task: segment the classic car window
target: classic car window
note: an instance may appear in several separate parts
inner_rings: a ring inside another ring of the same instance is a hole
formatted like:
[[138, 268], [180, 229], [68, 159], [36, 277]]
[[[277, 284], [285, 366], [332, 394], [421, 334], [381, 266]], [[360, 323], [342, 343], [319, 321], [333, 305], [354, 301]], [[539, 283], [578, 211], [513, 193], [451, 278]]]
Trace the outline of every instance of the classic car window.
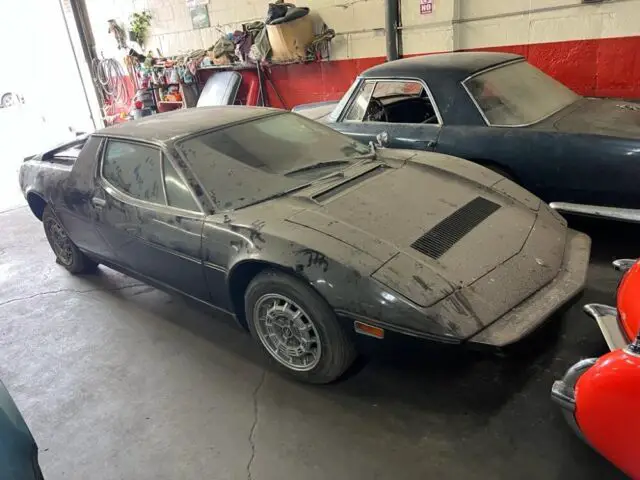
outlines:
[[[439, 124], [438, 118], [434, 107], [426, 91], [421, 83], [416, 81], [378, 80], [365, 83], [343, 120], [350, 121], [419, 124]], [[370, 90], [373, 84], [373, 91]]]
[[162, 186], [160, 161], [161, 157], [161, 151], [153, 147], [139, 144], [109, 140], [102, 162], [102, 175], [113, 187], [134, 198], [164, 205], [165, 201]]
[[578, 100], [579, 96], [563, 85], [526, 62], [523, 61], [506, 65], [477, 75], [466, 80], [464, 84], [470, 94], [474, 99], [489, 124], [495, 126], [508, 126], [525, 125], [537, 122], [547, 117]]
[[345, 121], [361, 121], [364, 116], [369, 104], [369, 102], [375, 83], [367, 81], [363, 83], [353, 102], [351, 104], [344, 118]]
[[370, 152], [369, 148], [332, 129], [295, 114], [283, 113], [259, 118], [255, 120], [206, 133], [184, 141], [178, 146], [195, 174], [214, 200], [218, 208], [225, 210], [239, 208], [303, 185], [318, 178], [343, 169]]
[[163, 154], [163, 163], [165, 187], [167, 202], [169, 206], [191, 211], [198, 212], [200, 210], [193, 197], [189, 188], [184, 182], [174, 167], [171, 161]]

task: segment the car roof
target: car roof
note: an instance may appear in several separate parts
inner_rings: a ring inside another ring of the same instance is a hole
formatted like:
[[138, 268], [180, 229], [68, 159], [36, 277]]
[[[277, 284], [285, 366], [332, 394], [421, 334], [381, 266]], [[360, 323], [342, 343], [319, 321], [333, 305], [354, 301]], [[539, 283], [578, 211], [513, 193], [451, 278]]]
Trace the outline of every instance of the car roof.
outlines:
[[445, 81], [461, 81], [473, 74], [482, 70], [505, 63], [522, 59], [522, 56], [514, 54], [493, 52], [454, 52], [450, 53], [435, 54], [413, 57], [384, 63], [371, 68], [360, 74], [364, 78], [387, 77], [420, 77], [428, 72], [430, 80], [436, 82]]
[[213, 107], [186, 108], [175, 111], [153, 115], [144, 118], [123, 123], [96, 131], [94, 135], [120, 137], [138, 140], [159, 142], [163, 143], [174, 142], [182, 138], [199, 132], [223, 127], [233, 124], [255, 119], [281, 111], [276, 109], [255, 107], [233, 106], [217, 106]]

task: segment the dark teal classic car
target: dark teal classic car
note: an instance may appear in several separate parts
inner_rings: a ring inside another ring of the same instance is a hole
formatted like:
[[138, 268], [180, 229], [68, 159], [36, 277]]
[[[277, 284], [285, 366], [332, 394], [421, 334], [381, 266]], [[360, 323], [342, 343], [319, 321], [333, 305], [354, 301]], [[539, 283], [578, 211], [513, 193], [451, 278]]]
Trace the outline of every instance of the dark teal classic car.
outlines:
[[389, 62], [371, 68], [360, 75], [340, 101], [298, 106], [293, 111], [321, 122], [360, 141], [375, 141], [393, 148], [434, 151], [466, 159], [487, 167], [511, 179], [547, 202], [556, 210], [567, 213], [582, 214], [636, 222], [640, 222], [640, 197], [636, 182], [640, 175], [640, 105], [619, 100], [584, 98], [526, 62], [523, 57], [511, 54], [482, 52], [459, 52], [416, 57]]
[[16, 406], [11, 396], [4, 385], [0, 381], [0, 478], [4, 480], [42, 480], [43, 478], [38, 461], [38, 449], [35, 441], [20, 412]]

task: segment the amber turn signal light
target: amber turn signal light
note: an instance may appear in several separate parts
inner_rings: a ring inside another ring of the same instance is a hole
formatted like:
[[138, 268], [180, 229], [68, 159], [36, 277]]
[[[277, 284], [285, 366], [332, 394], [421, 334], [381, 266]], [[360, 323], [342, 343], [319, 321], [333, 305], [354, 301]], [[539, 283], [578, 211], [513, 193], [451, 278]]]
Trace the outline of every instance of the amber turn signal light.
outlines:
[[384, 329], [370, 325], [359, 321], [354, 321], [354, 328], [357, 333], [369, 336], [379, 339], [384, 339]]

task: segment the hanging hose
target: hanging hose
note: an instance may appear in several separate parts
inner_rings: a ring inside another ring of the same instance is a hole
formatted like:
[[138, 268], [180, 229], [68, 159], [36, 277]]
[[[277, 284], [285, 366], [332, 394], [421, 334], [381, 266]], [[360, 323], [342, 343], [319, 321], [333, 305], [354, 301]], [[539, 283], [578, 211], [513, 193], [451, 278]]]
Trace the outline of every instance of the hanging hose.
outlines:
[[111, 110], [111, 114], [115, 113], [116, 105], [127, 106], [131, 103], [132, 96], [126, 80], [126, 75], [120, 63], [114, 59], [110, 58], [100, 60], [94, 59], [92, 66], [92, 73], [93, 77], [100, 87], [105, 99], [109, 101], [110, 105], [104, 108]]

